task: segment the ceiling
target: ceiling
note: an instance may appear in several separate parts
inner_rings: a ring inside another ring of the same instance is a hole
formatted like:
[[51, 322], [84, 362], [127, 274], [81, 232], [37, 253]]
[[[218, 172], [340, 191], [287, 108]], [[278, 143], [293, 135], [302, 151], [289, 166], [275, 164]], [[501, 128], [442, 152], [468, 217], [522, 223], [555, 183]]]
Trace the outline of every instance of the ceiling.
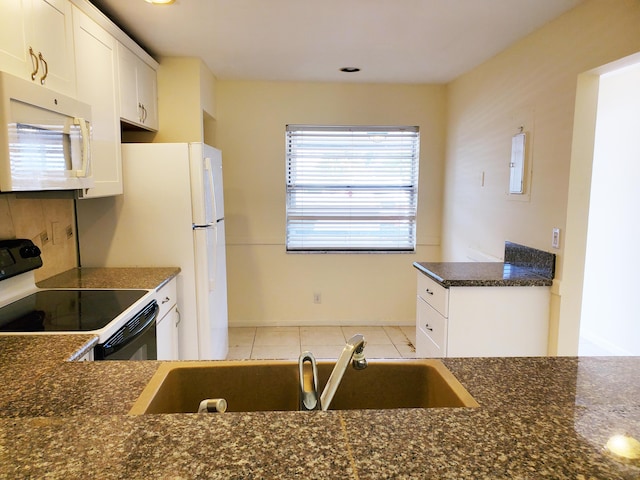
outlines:
[[[170, 6], [154, 6], [142, 0], [91, 0], [154, 56], [181, 56], [200, 57], [219, 79], [298, 81], [323, 81], [402, 83], [445, 83], [468, 71], [584, 0], [185, 0], [177, 0]], [[338, 71], [342, 67], [359, 67], [362, 71], [350, 74]]]

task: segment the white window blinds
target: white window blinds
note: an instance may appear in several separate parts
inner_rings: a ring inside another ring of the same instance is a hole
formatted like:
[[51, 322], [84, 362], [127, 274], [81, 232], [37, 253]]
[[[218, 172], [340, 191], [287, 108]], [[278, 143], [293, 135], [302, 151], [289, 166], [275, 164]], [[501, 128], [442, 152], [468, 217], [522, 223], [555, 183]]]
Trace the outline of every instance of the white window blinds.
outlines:
[[419, 134], [418, 127], [350, 126], [322, 126], [288, 125], [286, 130], [287, 190], [286, 246], [288, 251], [409, 251], [415, 250], [416, 215], [418, 190]]

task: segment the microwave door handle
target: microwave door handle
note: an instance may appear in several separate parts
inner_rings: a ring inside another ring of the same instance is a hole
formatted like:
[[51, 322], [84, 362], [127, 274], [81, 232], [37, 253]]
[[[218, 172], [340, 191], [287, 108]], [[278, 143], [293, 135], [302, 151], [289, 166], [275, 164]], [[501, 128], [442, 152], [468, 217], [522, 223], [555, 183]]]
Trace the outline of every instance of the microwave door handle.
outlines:
[[87, 122], [83, 118], [74, 118], [74, 124], [79, 125], [81, 135], [82, 147], [82, 160], [81, 169], [75, 171], [75, 177], [86, 177], [89, 166], [90, 159], [89, 146], [90, 139], [89, 136], [89, 130], [87, 126]]

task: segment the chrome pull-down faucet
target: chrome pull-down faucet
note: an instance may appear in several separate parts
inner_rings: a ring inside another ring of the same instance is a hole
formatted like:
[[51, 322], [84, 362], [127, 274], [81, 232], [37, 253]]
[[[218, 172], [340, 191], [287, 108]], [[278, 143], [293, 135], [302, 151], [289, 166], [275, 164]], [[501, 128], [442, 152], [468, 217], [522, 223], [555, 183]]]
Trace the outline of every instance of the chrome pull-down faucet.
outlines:
[[350, 363], [352, 363], [354, 369], [361, 370], [367, 367], [367, 362], [364, 353], [364, 348], [366, 344], [364, 336], [360, 334], [356, 334], [348, 340], [343, 350], [334, 367], [330, 376], [320, 397], [320, 404], [321, 410], [326, 411], [329, 407], [332, 400], [339, 386], [343, 376]]

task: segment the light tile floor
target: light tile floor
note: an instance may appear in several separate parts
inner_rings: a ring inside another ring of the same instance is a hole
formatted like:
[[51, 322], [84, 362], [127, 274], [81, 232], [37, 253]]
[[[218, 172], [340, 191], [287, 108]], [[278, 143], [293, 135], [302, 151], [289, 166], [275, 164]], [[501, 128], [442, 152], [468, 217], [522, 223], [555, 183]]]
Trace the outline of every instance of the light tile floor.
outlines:
[[227, 359], [231, 360], [244, 359], [297, 359], [302, 351], [311, 351], [317, 359], [337, 359], [344, 346], [347, 339], [358, 333], [364, 335], [367, 343], [365, 351], [366, 358], [415, 358], [415, 326], [296, 326], [292, 327], [229, 327], [229, 352]]

